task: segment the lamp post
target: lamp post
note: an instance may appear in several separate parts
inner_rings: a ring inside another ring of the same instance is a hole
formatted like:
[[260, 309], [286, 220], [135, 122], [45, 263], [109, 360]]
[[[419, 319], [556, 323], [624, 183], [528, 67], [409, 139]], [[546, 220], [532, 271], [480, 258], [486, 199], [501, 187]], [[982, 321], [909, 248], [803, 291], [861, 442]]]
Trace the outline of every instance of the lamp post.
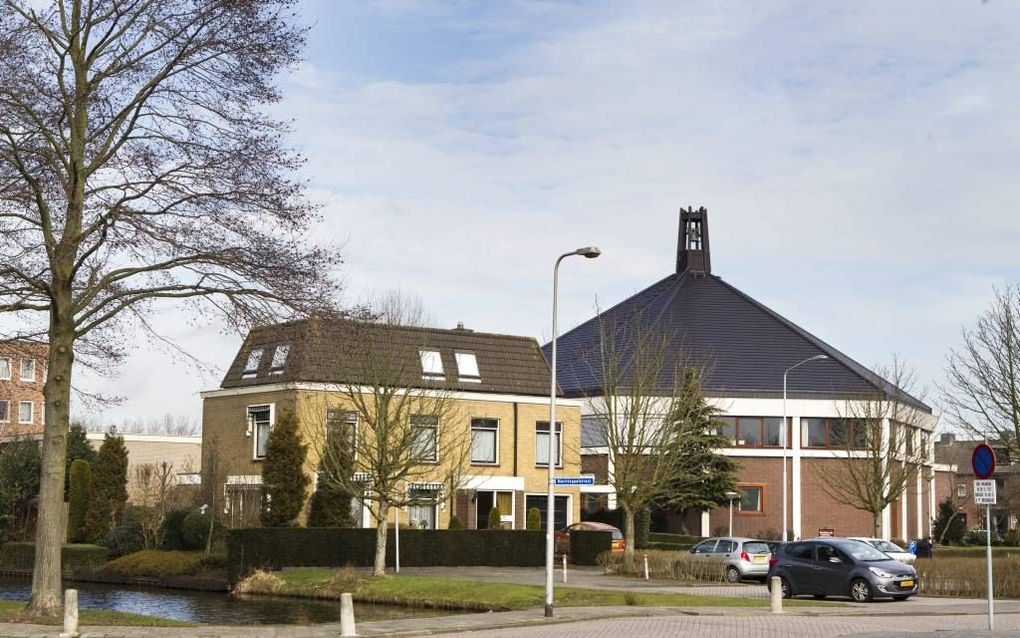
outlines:
[[787, 451], [789, 438], [788, 429], [787, 402], [787, 375], [793, 370], [801, 366], [814, 361], [826, 360], [830, 357], [824, 354], [820, 354], [808, 358], [786, 369], [783, 376], [783, 418], [781, 431], [782, 435], [783, 454], [782, 458], [783, 462], [782, 473], [782, 539], [784, 542], [788, 541], [788, 516], [787, 511], [788, 507], [787, 503], [788, 499], [787, 458]]
[[733, 537], [733, 501], [739, 497], [739, 493], [732, 491], [728, 491], [723, 494], [729, 500], [729, 529], [728, 536]]
[[582, 256], [589, 259], [597, 258], [602, 252], [597, 247], [589, 246], [565, 253], [556, 260], [553, 271], [552, 328], [550, 379], [550, 402], [548, 440], [548, 478], [546, 524], [546, 570], [545, 617], [553, 617], [554, 538], [555, 514], [555, 465], [557, 453], [556, 436], [556, 406], [557, 384], [556, 368], [557, 364], [557, 314], [558, 270], [561, 262], [566, 258], [572, 256]]

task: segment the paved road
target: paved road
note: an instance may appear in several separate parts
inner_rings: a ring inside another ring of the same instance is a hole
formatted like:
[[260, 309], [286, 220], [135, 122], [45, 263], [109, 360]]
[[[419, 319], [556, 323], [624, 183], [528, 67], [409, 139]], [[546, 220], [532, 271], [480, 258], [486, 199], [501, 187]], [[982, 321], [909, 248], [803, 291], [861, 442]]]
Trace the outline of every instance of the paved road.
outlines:
[[1020, 637], [1020, 615], [1008, 615], [998, 619], [996, 632], [990, 633], [985, 630], [985, 620], [979, 617], [963, 616], [874, 618], [862, 617], [796, 617], [740, 616], [734, 617], [684, 616], [642, 618], [622, 618], [543, 626], [452, 634], [470, 638], [532, 638], [552, 636], [559, 638], [655, 638], [666, 636], [681, 638], [809, 638], [849, 636], [893, 638], [897, 636], [937, 636], [941, 638], [968, 638], [982, 636], [1001, 636]]

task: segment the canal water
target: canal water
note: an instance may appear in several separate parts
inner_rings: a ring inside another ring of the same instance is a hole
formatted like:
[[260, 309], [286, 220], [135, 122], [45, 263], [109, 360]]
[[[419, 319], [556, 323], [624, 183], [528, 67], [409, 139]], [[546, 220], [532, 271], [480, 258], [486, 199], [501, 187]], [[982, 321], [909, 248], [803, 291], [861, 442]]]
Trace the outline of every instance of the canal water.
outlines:
[[[207, 592], [77, 582], [64, 585], [79, 590], [79, 608], [135, 613], [203, 624], [243, 625], [250, 624], [309, 624], [339, 622], [339, 602], [279, 597], [253, 596], [232, 596], [225, 593]], [[454, 611], [355, 603], [355, 615], [358, 622], [377, 620], [447, 615], [459, 613]], [[13, 578], [0, 576], [0, 599], [26, 601], [30, 598], [31, 580], [26, 578]]]

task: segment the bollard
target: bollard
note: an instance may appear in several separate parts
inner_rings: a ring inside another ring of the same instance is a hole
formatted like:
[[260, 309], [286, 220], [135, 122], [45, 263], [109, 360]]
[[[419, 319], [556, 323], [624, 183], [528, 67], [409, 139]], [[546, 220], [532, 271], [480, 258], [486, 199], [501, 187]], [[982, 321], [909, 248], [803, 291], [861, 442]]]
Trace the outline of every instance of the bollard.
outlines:
[[66, 589], [64, 597], [64, 613], [63, 632], [59, 634], [59, 638], [76, 638], [79, 636], [78, 617], [78, 592], [74, 589]]
[[352, 594], [348, 593], [341, 593], [341, 637], [352, 637], [357, 636]]
[[782, 613], [782, 590], [781, 579], [777, 575], [770, 578], [770, 613]]
[[648, 558], [647, 554], [643, 554], [644, 570], [644, 578], [646, 581], [649, 580], [649, 571]]
[[562, 557], [562, 582], [567, 583], [568, 576], [567, 575], [567, 556], [565, 553]]

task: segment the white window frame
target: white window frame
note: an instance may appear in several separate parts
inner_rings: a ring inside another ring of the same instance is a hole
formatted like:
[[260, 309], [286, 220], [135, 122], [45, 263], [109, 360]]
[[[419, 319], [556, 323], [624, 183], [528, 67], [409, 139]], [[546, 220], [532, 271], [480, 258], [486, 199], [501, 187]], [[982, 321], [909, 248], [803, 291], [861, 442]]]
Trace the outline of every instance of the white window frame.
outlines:
[[6, 361], [6, 376], [0, 376], [0, 380], [11, 380], [12, 378], [13, 372], [12, 368], [13, 364], [13, 360], [9, 357], [0, 357], [0, 361]]
[[[411, 415], [411, 426], [414, 430], [429, 428], [433, 430], [434, 434], [433, 439], [433, 458], [421, 458], [424, 463], [439, 463], [439, 426], [438, 417], [430, 415]], [[435, 423], [426, 425], [414, 423], [416, 418], [426, 418], [435, 419]], [[416, 440], [414, 446], [418, 445]], [[415, 454], [418, 454], [415, 449]]]
[[418, 351], [422, 370], [422, 375], [423, 379], [445, 379], [445, 373], [440, 350], [432, 349], [422, 349]]
[[269, 408], [269, 432], [271, 432], [275, 424], [275, 403], [264, 403], [262, 404], [253, 404], [246, 406], [245, 417], [246, 422], [245, 427], [251, 426], [251, 435], [253, 439], [252, 457], [254, 461], [261, 461], [265, 459], [265, 456], [258, 456], [258, 424], [251, 422], [252, 409]]
[[[20, 358], [19, 373], [19, 381], [26, 383], [36, 383], [36, 360], [33, 358]], [[26, 362], [30, 365], [31, 371], [29, 376], [25, 376], [25, 366]]]
[[243, 379], [251, 379], [257, 376], [259, 367], [261, 366], [262, 360], [265, 355], [265, 348], [261, 346], [254, 346], [249, 352], [245, 362], [241, 377]]
[[455, 351], [454, 354], [458, 375], [458, 380], [463, 382], [476, 383], [481, 383], [481, 378], [476, 353], [467, 351]]
[[[500, 463], [500, 434], [501, 424], [499, 418], [487, 417], [472, 417], [470, 420], [471, 439], [469, 463], [472, 465], [491, 466], [498, 466]], [[495, 435], [495, 449], [493, 461], [486, 461], [476, 460], [473, 455], [474, 451], [474, 445], [475, 421], [491, 421], [495, 422], [495, 429], [488, 427], [483, 427], [477, 428], [481, 431], [491, 432], [494, 431]]]
[[[18, 424], [30, 424], [34, 423], [35, 410], [34, 409], [34, 402], [30, 401], [19, 401], [18, 404], [19, 415], [18, 416]], [[29, 409], [29, 418], [26, 420], [22, 418], [22, 407], [27, 405]]]
[[966, 483], [958, 483], [956, 486], [956, 494], [957, 498], [966, 499], [967, 495], [968, 488]]
[[[550, 428], [550, 436], [557, 435], [558, 442], [557, 459], [556, 468], [563, 468], [563, 438], [563, 422], [557, 422], [554, 428]], [[548, 468], [548, 462], [540, 462], [538, 453], [539, 449], [547, 450], [548, 443], [540, 448], [538, 443], [540, 434], [539, 428], [540, 424], [544, 423], [548, 424], [548, 421], [536, 421], [535, 426], [535, 440], [536, 444], [535, 453], [535, 463], [536, 467]]]
[[351, 428], [351, 432], [352, 460], [358, 461], [358, 434], [360, 423], [360, 417], [358, 412], [356, 411], [339, 408], [327, 408], [326, 413], [324, 416], [327, 430], [325, 434], [328, 441], [330, 422], [330, 412], [339, 412], [341, 421]]
[[0, 399], [0, 404], [5, 404], [6, 406], [5, 416], [2, 418], [0, 418], [0, 423], [9, 423], [11, 416], [11, 404], [10, 400], [6, 399]]
[[278, 375], [284, 372], [287, 360], [289, 356], [291, 346], [288, 342], [283, 344], [279, 344], [274, 348], [270, 363], [270, 374], [274, 375]]

